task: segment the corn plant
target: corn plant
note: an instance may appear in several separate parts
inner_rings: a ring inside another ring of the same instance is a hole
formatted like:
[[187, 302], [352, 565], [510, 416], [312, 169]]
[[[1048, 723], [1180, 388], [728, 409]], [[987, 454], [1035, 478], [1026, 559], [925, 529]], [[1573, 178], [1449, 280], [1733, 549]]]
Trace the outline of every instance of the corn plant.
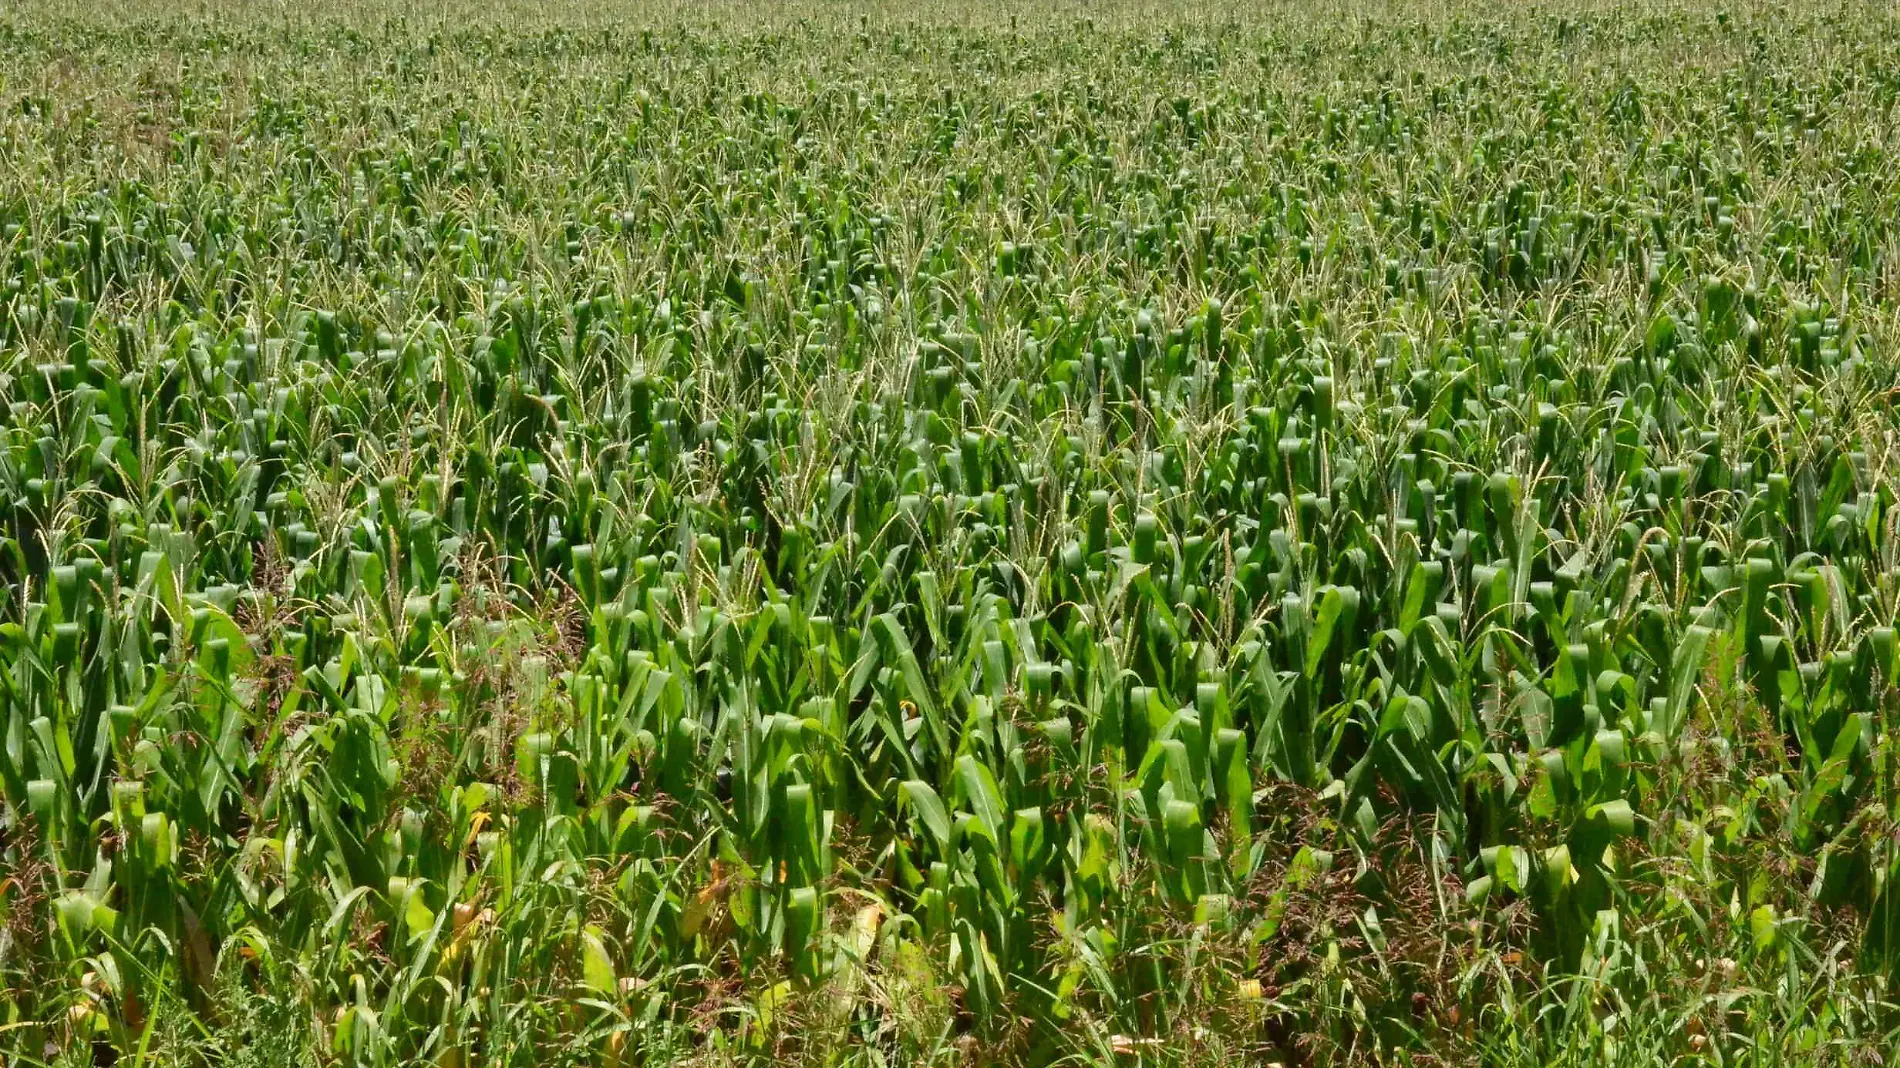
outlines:
[[1892, 1044], [1900, 930], [1893, 740], [1900, 622], [1893, 144], [1900, 25], [1861, 1], [1733, 12], [1710, 4], [1354, 5], [1347, 20], [1288, 6], [1256, 25], [1208, 8], [894, 8], [456, 4], [426, 15], [350, 0], [282, 10], [121, 0], [0, 12], [0, 579], [0, 1053], [8, 1063], [295, 1061], [347, 1064], [718, 1063], [1846, 1063]]

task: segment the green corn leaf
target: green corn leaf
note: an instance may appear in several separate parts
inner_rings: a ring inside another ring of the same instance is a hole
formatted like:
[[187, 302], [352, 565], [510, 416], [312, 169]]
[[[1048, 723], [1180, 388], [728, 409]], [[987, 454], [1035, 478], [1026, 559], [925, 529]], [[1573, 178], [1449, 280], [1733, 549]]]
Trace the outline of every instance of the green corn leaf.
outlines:
[[899, 799], [909, 805], [929, 835], [932, 842], [941, 853], [947, 853], [951, 843], [951, 822], [944, 804], [934, 789], [924, 781], [912, 779], [899, 785]]
[[972, 755], [966, 754], [957, 759], [955, 767], [964, 802], [970, 808], [973, 829], [988, 840], [992, 845], [1001, 846], [1003, 842], [1002, 832], [1005, 810], [997, 783], [990, 769], [976, 760]]
[[1322, 591], [1311, 634], [1307, 641], [1304, 671], [1309, 678], [1316, 676], [1337, 633], [1351, 631], [1358, 611], [1359, 600], [1357, 591], [1350, 587], [1330, 587]]

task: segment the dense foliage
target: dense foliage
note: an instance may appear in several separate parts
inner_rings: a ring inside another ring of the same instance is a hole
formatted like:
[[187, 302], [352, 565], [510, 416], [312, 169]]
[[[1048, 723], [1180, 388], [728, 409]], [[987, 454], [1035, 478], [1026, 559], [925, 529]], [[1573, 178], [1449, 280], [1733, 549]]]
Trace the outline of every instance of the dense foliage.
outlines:
[[1900, 964], [1900, 846], [1895, 820], [1900, 530], [1896, 529], [1900, 24], [1873, 4], [1729, 12], [1701, 3], [1515, 12], [1388, 6], [1227, 22], [1219, 11], [813, 8], [776, 13], [504, 5], [397, 20], [371, 0], [289, 8], [134, 1], [0, 13], [0, 1043], [6, 1062], [513, 1063], [1395, 1063], [1853, 1063], [1889, 1045], [1888, 979]]

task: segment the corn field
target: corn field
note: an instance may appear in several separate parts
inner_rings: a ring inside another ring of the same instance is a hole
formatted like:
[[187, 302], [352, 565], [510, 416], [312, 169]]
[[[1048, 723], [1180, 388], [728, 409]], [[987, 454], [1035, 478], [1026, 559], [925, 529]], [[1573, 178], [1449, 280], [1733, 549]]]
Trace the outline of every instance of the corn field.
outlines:
[[1900, 742], [1900, 228], [1900, 15], [1864, 0], [1481, 3], [1214, 4], [621, 1], [0, 2], [0, 1064], [443, 1065], [1874, 1065], [1900, 1047]]

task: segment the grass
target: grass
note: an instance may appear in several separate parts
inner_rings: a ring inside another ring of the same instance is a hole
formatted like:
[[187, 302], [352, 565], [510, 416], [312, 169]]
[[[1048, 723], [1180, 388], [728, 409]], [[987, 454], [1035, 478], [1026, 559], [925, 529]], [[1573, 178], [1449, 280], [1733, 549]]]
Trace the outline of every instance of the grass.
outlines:
[[1881, 5], [1844, 2], [1266, 5], [1009, 3], [305, 3], [54, 3], [0, 8], [0, 1049], [5, 1064], [1879, 1065], [1896, 1045], [1895, 678], [1900, 678], [1896, 314], [1900, 23]]

